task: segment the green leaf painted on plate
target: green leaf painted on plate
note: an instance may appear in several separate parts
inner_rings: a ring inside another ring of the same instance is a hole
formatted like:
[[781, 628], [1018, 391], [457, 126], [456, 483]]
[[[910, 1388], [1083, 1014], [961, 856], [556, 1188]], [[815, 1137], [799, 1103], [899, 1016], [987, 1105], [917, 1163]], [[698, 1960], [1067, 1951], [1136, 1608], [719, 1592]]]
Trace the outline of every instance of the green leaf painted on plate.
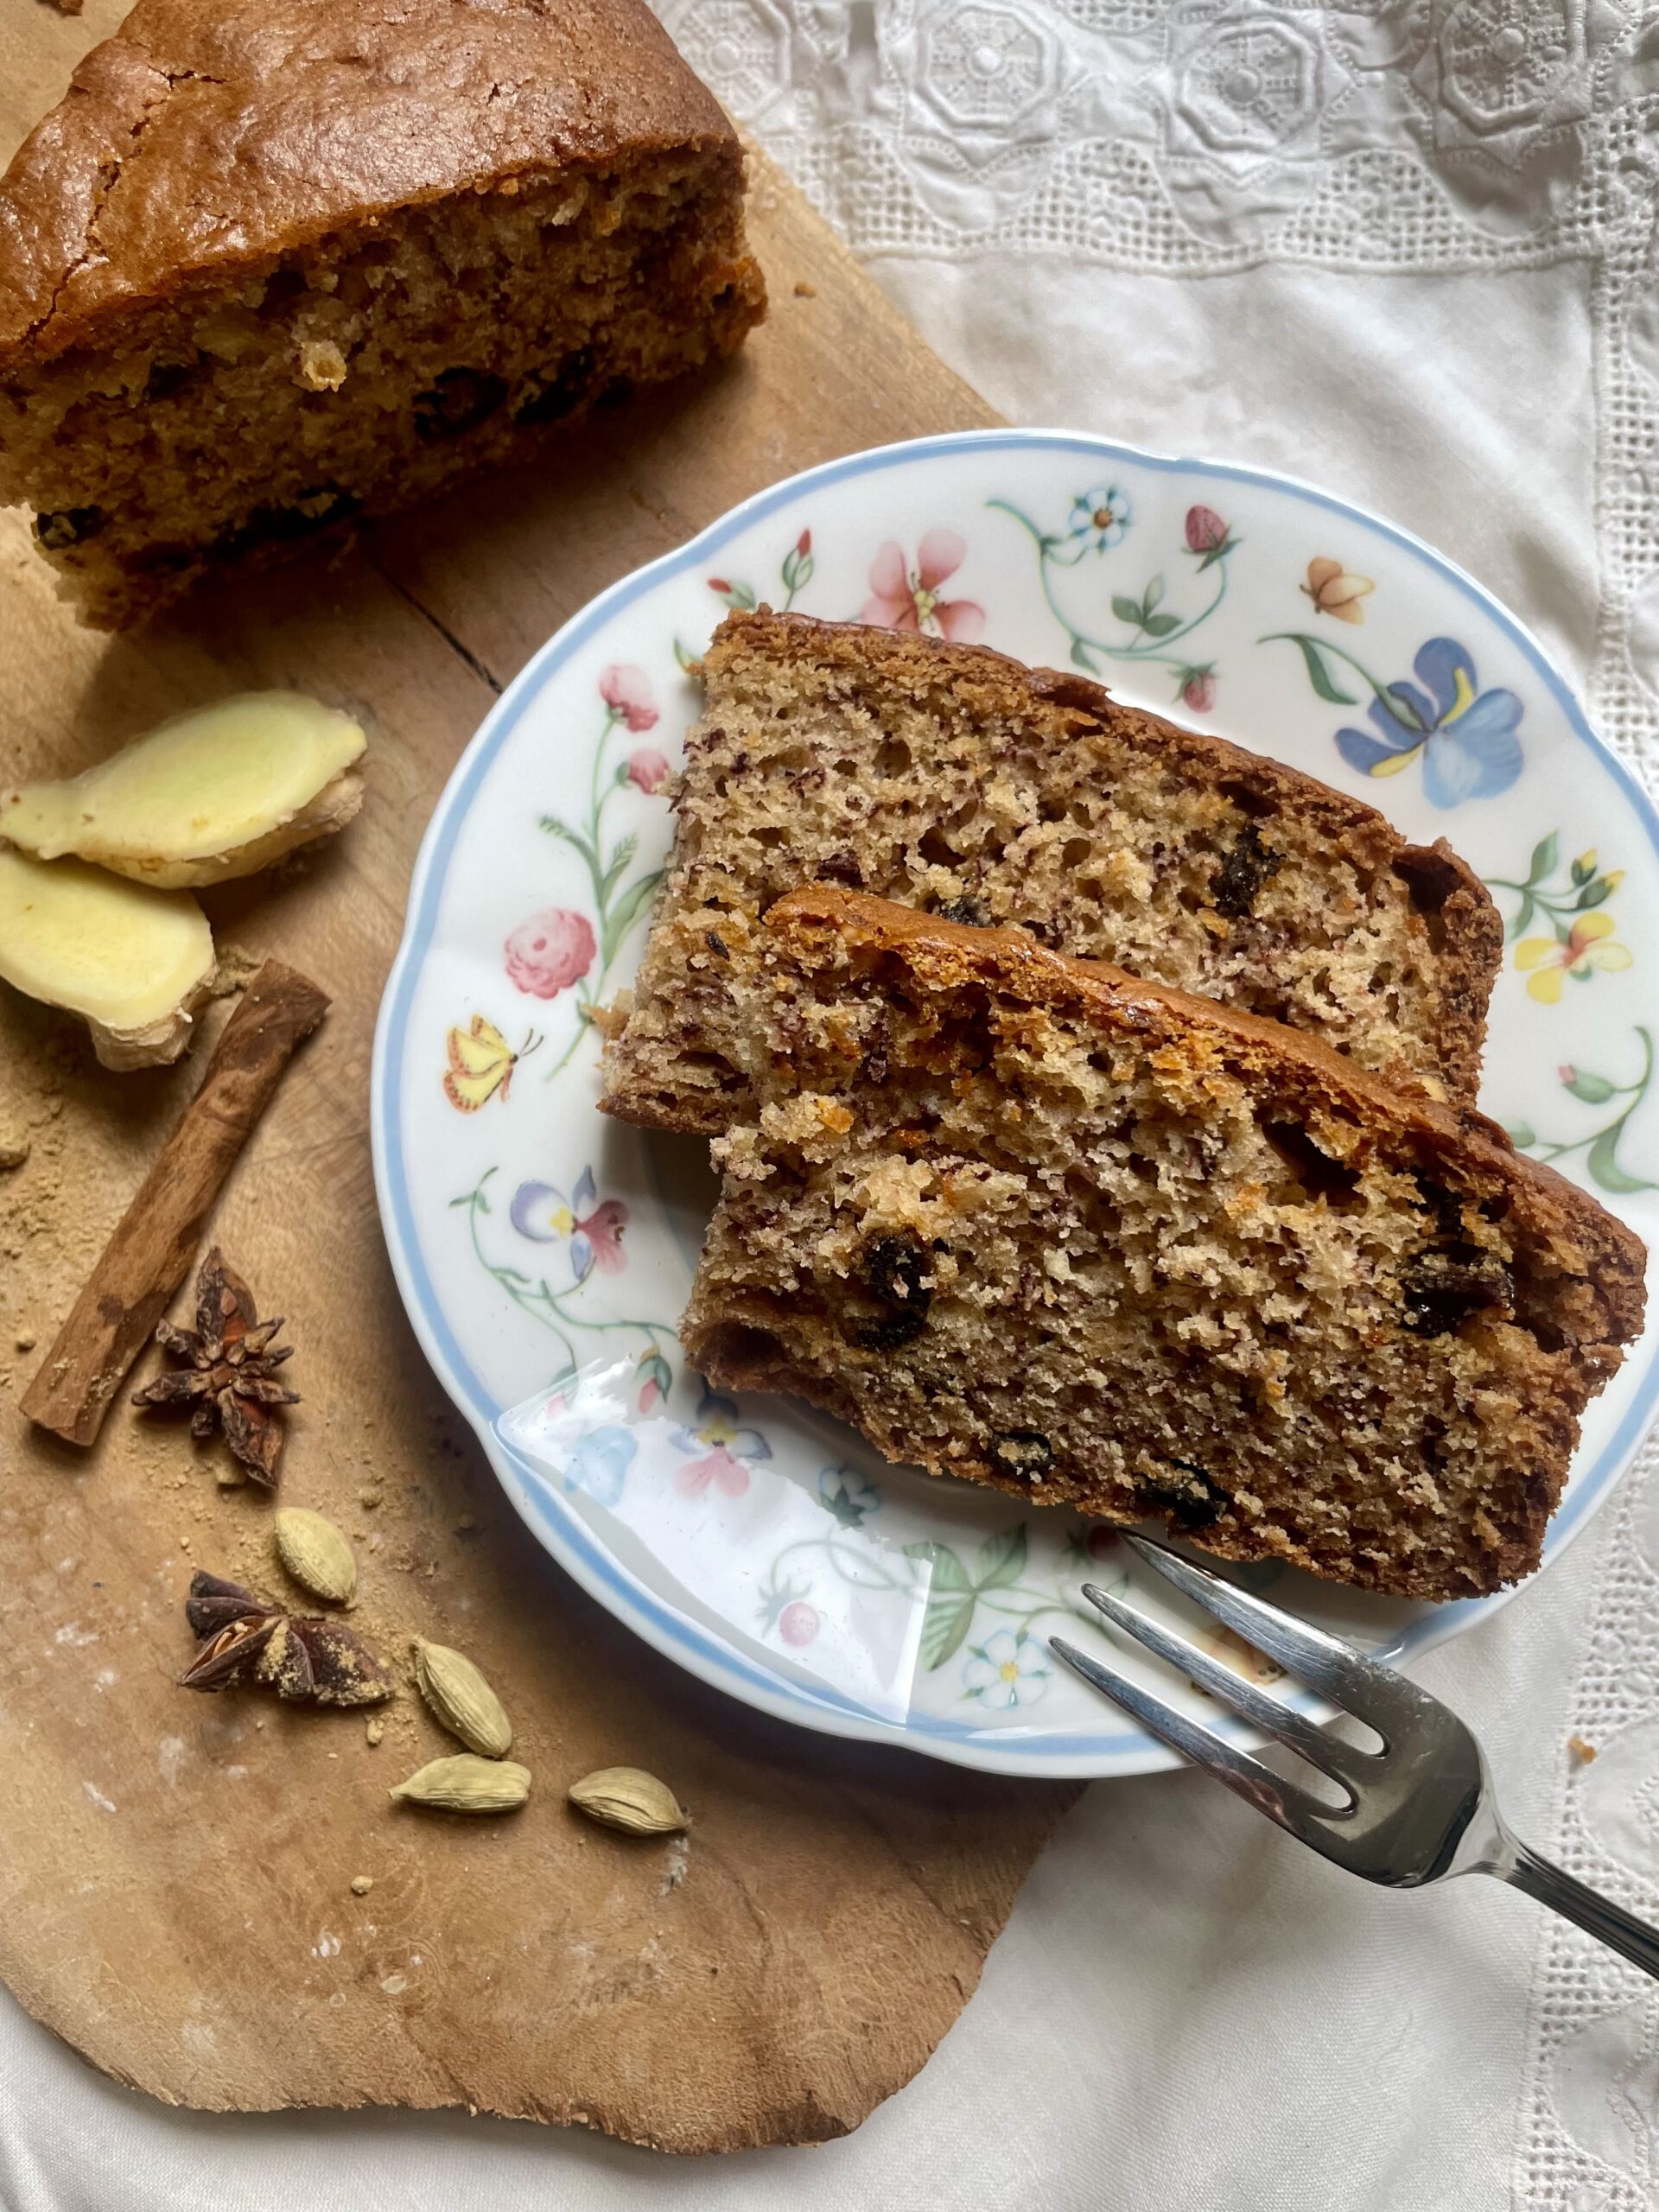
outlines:
[[643, 908], [654, 895], [662, 880], [663, 870], [655, 870], [639, 878], [622, 893], [605, 920], [601, 949], [601, 963], [607, 963]]
[[1537, 1142], [1536, 1134], [1529, 1123], [1521, 1121], [1502, 1122], [1506, 1134], [1517, 1150], [1527, 1150]]
[[1147, 634], [1154, 638], [1163, 638], [1180, 626], [1180, 618], [1173, 613], [1149, 614], [1144, 626]]
[[1320, 697], [1333, 704], [1353, 705], [1358, 702], [1356, 696], [1342, 689], [1332, 673], [1325, 655], [1316, 640], [1302, 633], [1287, 633], [1301, 650], [1311, 685]]
[[1154, 577], [1146, 588], [1142, 601], [1143, 610], [1149, 614], [1162, 601], [1165, 591], [1164, 580], [1160, 575]]
[[1563, 1087], [1573, 1096], [1586, 1103], [1596, 1104], [1605, 1103], [1614, 1096], [1615, 1087], [1609, 1079], [1591, 1071], [1574, 1069], [1571, 1079], [1564, 1081]]
[[1592, 1179], [1602, 1190], [1612, 1194], [1630, 1194], [1656, 1187], [1651, 1181], [1628, 1173], [1617, 1160], [1617, 1147], [1624, 1125], [1622, 1120], [1600, 1133], [1588, 1148], [1586, 1165]]
[[608, 899], [611, 893], [631, 862], [637, 848], [637, 836], [631, 833], [619, 840], [599, 885], [598, 897], [601, 906]]
[[1123, 594], [1115, 594], [1111, 601], [1113, 612], [1119, 620], [1137, 628], [1143, 626], [1144, 612], [1140, 601]]
[[1535, 845], [1532, 854], [1526, 883], [1530, 886], [1540, 883], [1554, 871], [1557, 864], [1559, 848], [1559, 835], [1553, 830]]
[[950, 1547], [928, 1541], [905, 1546], [906, 1555], [928, 1564], [931, 1571], [920, 1644], [923, 1663], [929, 1671], [938, 1670], [962, 1644], [971, 1624], [978, 1595], [960, 1558]]
[[976, 1586], [980, 1591], [1007, 1586], [1018, 1581], [1026, 1567], [1027, 1554], [1027, 1526], [1022, 1522], [988, 1538], [980, 1547], [974, 1564]]
[[830, 1494], [820, 1494], [820, 1503], [842, 1527], [850, 1529], [861, 1527], [866, 1510], [849, 1496], [843, 1484]]

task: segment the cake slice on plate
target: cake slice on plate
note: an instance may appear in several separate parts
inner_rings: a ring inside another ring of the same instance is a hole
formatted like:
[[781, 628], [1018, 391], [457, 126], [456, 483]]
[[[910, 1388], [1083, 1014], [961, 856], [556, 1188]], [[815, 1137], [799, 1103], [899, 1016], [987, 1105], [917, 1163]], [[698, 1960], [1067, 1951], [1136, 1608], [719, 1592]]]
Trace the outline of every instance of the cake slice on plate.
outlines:
[[916, 634], [761, 613], [728, 617], [703, 658], [707, 708], [689, 737], [671, 868], [626, 1016], [606, 1058], [606, 1108], [637, 1123], [714, 1135], [747, 1110], [735, 1044], [739, 1003], [755, 958], [759, 918], [775, 899], [810, 880], [835, 881], [966, 922], [1020, 925], [1050, 944], [1315, 1032], [1364, 1065], [1462, 1102], [1476, 1096], [1489, 991], [1502, 959], [1503, 926], [1483, 884], [1446, 844], [1411, 846], [1376, 810], [1285, 766], [1126, 705], [1082, 677], [1027, 668], [995, 652]]
[[721, 1388], [792, 1391], [855, 1425], [886, 1457], [1125, 1522], [1155, 1515], [1225, 1557], [1284, 1560], [1332, 1579], [1415, 1599], [1487, 1593], [1535, 1568], [1587, 1403], [1643, 1325], [1644, 1249], [1635, 1236], [1563, 1177], [1516, 1154], [1493, 1126], [1391, 1089], [1308, 1035], [1044, 949], [1019, 931], [965, 927], [861, 895], [820, 887], [791, 895], [766, 917], [733, 1039], [753, 1107], [714, 1150], [725, 1179], [681, 1332], [689, 1358]]
[[734, 351], [764, 310], [763, 283], [744, 241], [741, 150], [728, 121], [639, 0], [141, 0], [113, 37], [91, 53], [0, 181], [0, 498], [35, 508], [37, 539], [88, 620], [118, 625], [158, 606], [215, 566], [403, 505], [614, 398]]

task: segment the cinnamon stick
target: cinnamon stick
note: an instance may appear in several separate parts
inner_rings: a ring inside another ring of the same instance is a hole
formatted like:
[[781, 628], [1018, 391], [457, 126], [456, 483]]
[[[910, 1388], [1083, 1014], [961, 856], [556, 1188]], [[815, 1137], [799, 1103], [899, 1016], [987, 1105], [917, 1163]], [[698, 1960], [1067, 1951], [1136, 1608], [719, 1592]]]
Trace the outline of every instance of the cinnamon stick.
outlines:
[[320, 1022], [330, 1002], [315, 983], [278, 961], [268, 960], [258, 970], [223, 1031], [196, 1093], [119, 1223], [21, 1403], [30, 1421], [80, 1446], [92, 1446], [118, 1387], [187, 1272], [211, 1207], [273, 1093], [293, 1050]]

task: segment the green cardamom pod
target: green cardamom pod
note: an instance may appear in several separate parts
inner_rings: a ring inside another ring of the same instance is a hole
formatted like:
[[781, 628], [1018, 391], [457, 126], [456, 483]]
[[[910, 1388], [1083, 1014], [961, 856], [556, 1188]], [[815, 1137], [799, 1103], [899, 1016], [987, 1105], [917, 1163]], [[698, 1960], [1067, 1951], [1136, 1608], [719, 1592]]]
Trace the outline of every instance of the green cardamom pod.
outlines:
[[417, 1638], [414, 1643], [416, 1679], [419, 1691], [440, 1725], [476, 1753], [493, 1759], [503, 1757], [512, 1748], [512, 1731], [508, 1716], [484, 1675], [468, 1657], [454, 1649]]
[[569, 1802], [589, 1818], [607, 1826], [635, 1834], [665, 1834], [686, 1828], [689, 1819], [669, 1788], [649, 1773], [637, 1768], [620, 1766], [594, 1771], [572, 1784], [568, 1793]]
[[324, 1602], [343, 1605], [349, 1604], [355, 1594], [358, 1579], [354, 1555], [347, 1539], [331, 1522], [315, 1511], [294, 1506], [278, 1509], [274, 1516], [274, 1537], [278, 1555], [286, 1572], [307, 1592]]
[[528, 1801], [532, 1779], [529, 1769], [512, 1761], [487, 1759], [467, 1752], [436, 1760], [422, 1768], [388, 1792], [392, 1801], [468, 1814], [493, 1815], [516, 1810]]

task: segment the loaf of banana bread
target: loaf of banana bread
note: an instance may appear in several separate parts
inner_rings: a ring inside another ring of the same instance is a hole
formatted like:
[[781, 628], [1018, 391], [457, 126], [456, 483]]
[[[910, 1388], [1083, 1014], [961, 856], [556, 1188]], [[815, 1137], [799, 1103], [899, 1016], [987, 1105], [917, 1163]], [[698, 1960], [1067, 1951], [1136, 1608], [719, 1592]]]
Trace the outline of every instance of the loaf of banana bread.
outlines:
[[821, 887], [785, 898], [756, 930], [754, 971], [731, 1038], [751, 1105], [714, 1150], [724, 1182], [681, 1332], [689, 1357], [721, 1388], [791, 1391], [854, 1424], [886, 1457], [1125, 1522], [1155, 1515], [1223, 1556], [1277, 1559], [1372, 1590], [1437, 1600], [1485, 1593], [1535, 1568], [1587, 1403], [1643, 1325], [1644, 1248], [1577, 1186], [1516, 1153], [1493, 1126], [1391, 1089], [1305, 1033], [1046, 950], [1020, 931], [966, 927], [864, 896]]
[[706, 709], [689, 736], [671, 867], [632, 993], [605, 1059], [607, 1109], [644, 1124], [715, 1135], [748, 1110], [733, 1035], [761, 914], [776, 898], [810, 880], [834, 881], [969, 923], [1020, 925], [1046, 944], [1312, 1031], [1368, 1067], [1463, 1102], [1476, 1096], [1489, 991], [1502, 958], [1503, 926], [1480, 880], [1445, 845], [1413, 847], [1370, 808], [1287, 767], [1116, 702], [1097, 684], [927, 636], [762, 613], [729, 616], [703, 659]]
[[142, 616], [220, 563], [269, 553], [422, 498], [475, 467], [518, 453], [548, 429], [734, 350], [764, 309], [764, 286], [744, 240], [741, 152], [732, 127], [643, 0], [140, 0], [115, 35], [92, 53], [0, 181], [0, 499], [35, 509], [37, 540], [87, 620], [110, 626]]

